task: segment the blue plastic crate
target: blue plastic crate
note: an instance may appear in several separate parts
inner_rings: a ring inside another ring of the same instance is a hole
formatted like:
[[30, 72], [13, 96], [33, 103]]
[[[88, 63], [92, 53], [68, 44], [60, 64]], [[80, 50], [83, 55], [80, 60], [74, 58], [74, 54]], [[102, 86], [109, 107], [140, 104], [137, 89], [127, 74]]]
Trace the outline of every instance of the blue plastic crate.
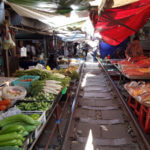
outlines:
[[[18, 79], [13, 81], [12, 84], [13, 85], [15, 86], [16, 85], [24, 87], [27, 89], [30, 88], [32, 82], [39, 79], [41, 77], [39, 76], [25, 75], [23, 76]], [[26, 81], [28, 82], [24, 81], [21, 80], [26, 80], [27, 79], [32, 79], [32, 81]]]

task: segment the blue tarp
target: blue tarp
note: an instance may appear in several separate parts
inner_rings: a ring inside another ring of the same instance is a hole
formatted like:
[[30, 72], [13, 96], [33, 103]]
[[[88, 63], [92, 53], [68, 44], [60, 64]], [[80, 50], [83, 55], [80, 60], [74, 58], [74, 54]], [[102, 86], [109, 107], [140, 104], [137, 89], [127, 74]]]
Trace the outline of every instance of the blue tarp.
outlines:
[[103, 59], [109, 55], [110, 55], [111, 59], [112, 58], [116, 57], [114, 56], [116, 49], [121, 48], [123, 48], [125, 50], [127, 45], [128, 39], [125, 40], [121, 43], [119, 45], [115, 46], [110, 45], [103, 41], [101, 42], [99, 46], [100, 48], [100, 54], [102, 59]]

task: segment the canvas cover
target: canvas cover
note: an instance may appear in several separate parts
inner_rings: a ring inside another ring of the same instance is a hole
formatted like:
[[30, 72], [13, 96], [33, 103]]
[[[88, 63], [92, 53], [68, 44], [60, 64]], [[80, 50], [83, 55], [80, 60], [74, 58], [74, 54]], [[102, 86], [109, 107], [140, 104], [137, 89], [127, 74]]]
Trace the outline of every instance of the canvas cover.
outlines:
[[[144, 26], [147, 22], [150, 17], [150, 0], [140, 0], [140, 1], [133, 3], [129, 5], [116, 8], [109, 9], [105, 9], [105, 11], [99, 16], [95, 13], [91, 13], [90, 16], [95, 28], [95, 32], [99, 32], [101, 35], [104, 41], [109, 44], [114, 46], [118, 45], [124, 40], [128, 37], [132, 35]], [[126, 25], [128, 27], [123, 26], [122, 24]]]

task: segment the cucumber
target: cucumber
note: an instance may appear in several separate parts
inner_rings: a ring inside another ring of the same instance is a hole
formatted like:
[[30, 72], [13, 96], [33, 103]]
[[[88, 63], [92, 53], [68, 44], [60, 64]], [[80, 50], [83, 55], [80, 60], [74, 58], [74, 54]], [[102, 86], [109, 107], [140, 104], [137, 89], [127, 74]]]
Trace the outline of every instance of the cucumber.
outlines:
[[[10, 133], [1, 135], [0, 136], [0, 143], [4, 141], [6, 141], [16, 139], [22, 139], [23, 136], [15, 132]], [[3, 146], [3, 145], [2, 144], [2, 146]]]
[[6, 118], [1, 121], [0, 122], [0, 127], [4, 127], [5, 125], [20, 121], [20, 122], [24, 122], [28, 124], [33, 125], [40, 124], [38, 123], [40, 122], [36, 121], [29, 116], [28, 116], [24, 114], [16, 114], [18, 115], [11, 116]]
[[25, 131], [30, 132], [35, 130], [37, 126], [35, 125], [30, 125], [23, 122], [17, 122], [10, 124], [5, 126], [5, 127], [2, 128], [2, 130], [6, 128], [11, 128], [13, 126], [20, 125], [24, 127]]
[[12, 146], [2, 146], [4, 147], [0, 147], [0, 150], [21, 150], [23, 149]]
[[19, 131], [21, 132], [17, 132], [23, 136], [23, 137], [28, 135], [30, 133], [26, 131]]
[[22, 145], [22, 141], [20, 140], [15, 139], [11, 140], [5, 141], [0, 142], [0, 146], [21, 146]]
[[4, 129], [3, 127], [2, 130], [1, 129], [0, 134], [4, 134], [13, 132], [17, 132], [23, 130], [24, 132], [25, 128], [23, 126], [19, 125], [15, 125], [11, 126], [7, 127], [7, 125]]

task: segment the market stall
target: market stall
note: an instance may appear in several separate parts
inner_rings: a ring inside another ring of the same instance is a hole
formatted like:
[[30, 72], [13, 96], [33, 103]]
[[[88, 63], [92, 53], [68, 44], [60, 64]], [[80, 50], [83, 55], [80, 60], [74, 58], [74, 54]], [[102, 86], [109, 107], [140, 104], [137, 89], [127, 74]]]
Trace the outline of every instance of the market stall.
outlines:
[[[150, 59], [145, 56], [141, 56], [143, 57], [132, 58], [130, 61], [126, 59], [122, 60], [103, 60], [99, 61], [112, 80], [113, 83], [115, 87], [121, 96], [123, 101], [126, 105], [128, 109], [133, 116], [137, 123], [140, 128], [141, 132], [145, 132], [145, 137], [149, 137], [150, 130], [149, 125], [150, 127], [149, 114], [150, 111], [149, 106], [150, 101], [149, 96], [149, 81], [150, 77], [149, 72], [149, 67]], [[112, 69], [114, 74], [111, 74]], [[111, 70], [110, 68], [111, 65]]]
[[[17, 71], [14, 78], [1, 78], [1, 100], [0, 102], [1, 106], [1, 110], [0, 125], [2, 129], [0, 131], [0, 135], [1, 139], [0, 143], [1, 147], [5, 146], [5, 147], [13, 149], [17, 146], [16, 150], [22, 148], [27, 150], [32, 148], [38, 139], [43, 130], [47, 123], [55, 112], [57, 114], [55, 120], [60, 120], [62, 113], [65, 109], [65, 105], [60, 109], [59, 103], [63, 95], [67, 93], [66, 104], [69, 99], [71, 83], [74, 80], [79, 80], [79, 73], [80, 71], [77, 65], [76, 67], [71, 66], [69, 68], [65, 69], [49, 71], [45, 69], [33, 69], [21, 71]], [[55, 133], [56, 129], [52, 127]]]

